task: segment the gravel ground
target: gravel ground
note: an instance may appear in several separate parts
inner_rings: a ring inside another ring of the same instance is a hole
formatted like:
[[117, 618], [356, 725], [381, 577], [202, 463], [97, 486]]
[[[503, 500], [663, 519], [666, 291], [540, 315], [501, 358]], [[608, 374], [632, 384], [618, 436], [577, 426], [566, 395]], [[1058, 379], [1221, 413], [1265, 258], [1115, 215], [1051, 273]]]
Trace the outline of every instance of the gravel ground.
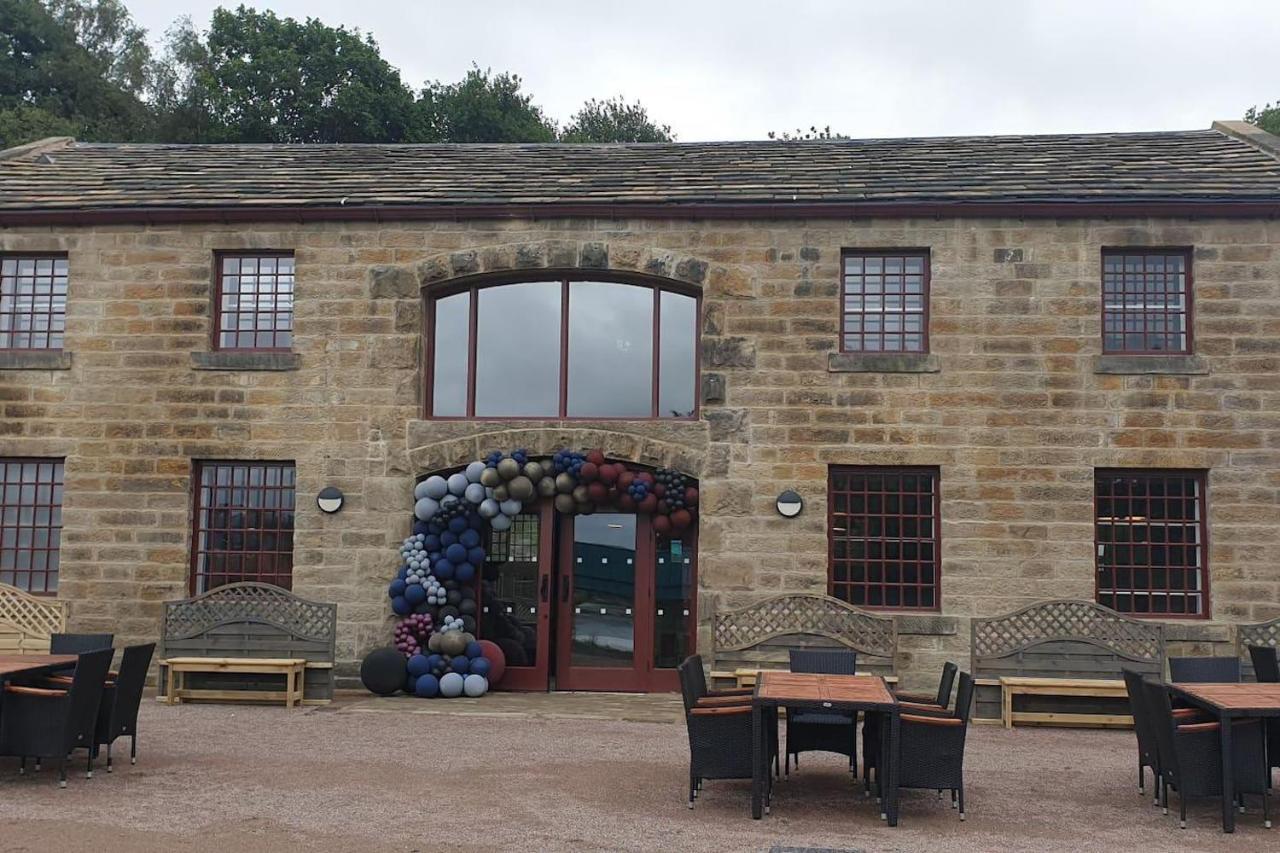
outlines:
[[565, 718], [401, 713], [421, 705], [407, 697], [401, 705], [382, 703], [376, 711], [347, 704], [292, 712], [270, 707], [188, 706], [173, 708], [144, 703], [140, 764], [73, 778], [61, 791], [49, 770], [19, 778], [14, 760], [0, 759], [0, 850], [189, 851], [506, 850], [767, 850], [775, 846], [877, 851], [1280, 850], [1280, 830], [1265, 831], [1255, 803], [1231, 837], [1221, 834], [1216, 800], [1193, 801], [1186, 832], [1139, 797], [1134, 786], [1133, 736], [1126, 732], [972, 727], [967, 766], [969, 820], [964, 823], [931, 792], [903, 792], [901, 825], [892, 830], [879, 821], [877, 807], [854, 789], [838, 755], [805, 755], [803, 771], [777, 786], [772, 814], [758, 823], [749, 817], [749, 783], [709, 782], [694, 811], [685, 807], [687, 748], [682, 724]]

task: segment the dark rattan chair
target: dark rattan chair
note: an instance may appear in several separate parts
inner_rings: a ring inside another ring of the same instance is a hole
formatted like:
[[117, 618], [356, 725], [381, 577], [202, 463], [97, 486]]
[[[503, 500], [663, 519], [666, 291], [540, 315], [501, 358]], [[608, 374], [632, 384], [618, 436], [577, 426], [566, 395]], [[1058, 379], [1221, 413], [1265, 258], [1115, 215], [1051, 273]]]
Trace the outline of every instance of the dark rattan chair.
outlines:
[[901, 692], [894, 692], [900, 703], [935, 707], [944, 711], [949, 707], [953, 685], [959, 668], [955, 663], [948, 661], [944, 665], [936, 694]]
[[1147, 708], [1142, 674], [1130, 669], [1124, 669], [1123, 673], [1138, 747], [1138, 789], [1140, 794], [1145, 795], [1145, 768], [1151, 768], [1153, 780], [1153, 803], [1159, 803], [1159, 775], [1158, 748], [1152, 718]]
[[[798, 770], [800, 752], [813, 751], [827, 751], [845, 755], [849, 758], [850, 772], [856, 774], [857, 715], [846, 712], [826, 712], [788, 708], [786, 718], [786, 753], [784, 761], [784, 773], [788, 774], [793, 757]], [[841, 650], [793, 650], [789, 652], [791, 672], [853, 675], [856, 671], [856, 652]]]
[[[1180, 804], [1180, 828], [1186, 828], [1186, 800], [1193, 797], [1221, 796], [1221, 778], [1222, 774], [1219, 721], [1183, 722], [1175, 716], [1167, 686], [1147, 679], [1143, 684], [1145, 703], [1156, 736], [1160, 779], [1160, 805], [1168, 814], [1168, 793], [1171, 788], [1178, 793]], [[1238, 795], [1257, 794], [1262, 796], [1264, 825], [1270, 827], [1266, 762], [1264, 761], [1263, 730], [1258, 720], [1235, 720], [1232, 735], [1234, 786]]]
[[[740, 700], [749, 703], [753, 692], [753, 688], [730, 688], [714, 690], [708, 688], [703, 663], [701, 656], [695, 654], [686, 658], [681, 667], [686, 668], [691, 691], [685, 694], [686, 712], [691, 707], [689, 700], [690, 694], [695, 700], [709, 697], [722, 699], [728, 697], [736, 697]], [[683, 675], [680, 683], [685, 684]]]
[[1169, 657], [1170, 681], [1176, 683], [1237, 683], [1241, 681], [1241, 667], [1239, 657]]
[[114, 638], [114, 634], [53, 633], [50, 637], [50, 654], [78, 654], [112, 648]]
[[961, 821], [965, 819], [963, 764], [967, 731], [971, 710], [974, 686], [972, 675], [960, 672], [954, 714], [945, 717], [903, 712], [901, 716], [898, 788], [950, 790], [953, 807], [958, 808]]
[[1249, 646], [1248, 648], [1255, 675], [1255, 680], [1260, 683], [1273, 683], [1280, 682], [1280, 660], [1276, 647], [1268, 646]]
[[[110, 648], [81, 654], [69, 689], [63, 690], [14, 685], [4, 687], [3, 711], [0, 715], [0, 754], [21, 757], [24, 772], [26, 757], [58, 759], [59, 785], [65, 788], [67, 757], [73, 750], [92, 747], [96, 718], [113, 652]], [[92, 752], [90, 748], [86, 776], [92, 776]]]
[[111, 748], [115, 739], [126, 735], [130, 737], [130, 764], [136, 764], [137, 750], [137, 717], [142, 698], [146, 678], [156, 643], [126, 647], [123, 652], [120, 668], [113, 685], [104, 695], [97, 720], [94, 749], [95, 755], [101, 746], [106, 746], [106, 770], [112, 772]]
[[702, 671], [700, 658], [692, 656], [679, 665], [678, 670], [683, 696], [690, 752], [689, 788], [688, 805], [691, 809], [705, 779], [751, 779], [753, 775], [752, 705], [748, 697], [738, 697], [737, 701], [722, 701], [730, 697], [708, 697], [705, 693], [705, 677]]

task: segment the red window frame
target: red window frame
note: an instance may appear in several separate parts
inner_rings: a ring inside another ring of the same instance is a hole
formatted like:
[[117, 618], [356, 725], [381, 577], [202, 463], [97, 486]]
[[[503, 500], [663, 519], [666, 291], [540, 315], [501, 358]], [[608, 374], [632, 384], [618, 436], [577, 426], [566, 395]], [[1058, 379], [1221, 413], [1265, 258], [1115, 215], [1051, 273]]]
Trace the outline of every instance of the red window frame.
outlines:
[[[1190, 355], [1194, 352], [1193, 329], [1193, 289], [1192, 248], [1136, 247], [1104, 247], [1102, 251], [1101, 280], [1102, 343], [1104, 354], [1153, 355]], [[1176, 280], [1180, 275], [1182, 307], [1169, 309], [1170, 296], [1179, 293]], [[1158, 268], [1175, 259], [1181, 262], [1183, 270], [1179, 273]], [[1144, 301], [1148, 294], [1159, 295], [1161, 307], [1152, 307]], [[1169, 330], [1172, 318], [1182, 318], [1183, 331]], [[1141, 259], [1141, 271], [1127, 271], [1128, 261]], [[1141, 335], [1141, 346], [1129, 346], [1130, 335]], [[1182, 347], [1168, 347], [1169, 341], [1182, 338]], [[1120, 347], [1112, 346], [1111, 336], [1119, 334]], [[1151, 347], [1153, 339], [1163, 341], [1163, 346]], [[1126, 303], [1140, 297], [1141, 301], [1132, 306]]]
[[[213, 303], [212, 348], [217, 351], [291, 352], [294, 335], [296, 265], [293, 252], [289, 251], [215, 251], [215, 282]], [[276, 270], [268, 274], [271, 280], [270, 294], [272, 308], [261, 311], [257, 298], [263, 291], [255, 290], [253, 307], [247, 310], [243, 309], [239, 301], [242, 293], [230, 294], [224, 290], [226, 277], [232, 275], [242, 276], [244, 270], [243, 263], [249, 261], [255, 262], [253, 275], [258, 278], [259, 288], [265, 275], [261, 271], [262, 261], [272, 259], [278, 264]], [[282, 287], [286, 276], [279, 271], [278, 263], [283, 259], [290, 261], [290, 271], [287, 275], [287, 287]], [[278, 309], [278, 298], [287, 293], [289, 301], [287, 312]], [[254, 337], [254, 346], [242, 346], [239, 339], [248, 333]], [[270, 335], [270, 346], [261, 346], [256, 342], [264, 334]], [[226, 268], [230, 262], [237, 262], [241, 268], [234, 273]], [[251, 318], [252, 328], [239, 328], [245, 317]], [[234, 342], [229, 345], [224, 343], [224, 335], [234, 335]], [[264, 318], [271, 318], [265, 327], [258, 327]], [[236, 328], [228, 328], [228, 322], [234, 322]], [[285, 325], [281, 325], [281, 317], [285, 317]]]
[[[64, 347], [67, 294], [69, 275], [69, 265], [66, 253], [0, 253], [0, 350], [23, 351], [61, 351]], [[19, 278], [31, 278], [31, 291], [26, 294], [27, 305], [20, 305]], [[25, 263], [33, 264], [30, 276], [19, 275]], [[46, 307], [38, 310], [36, 303], [38, 297], [47, 298]], [[16, 345], [15, 338], [26, 335], [26, 345]], [[36, 345], [37, 338], [43, 338], [43, 344]]]
[[[699, 289], [637, 275], [602, 274], [594, 275], [588, 270], [578, 270], [570, 274], [528, 275], [515, 274], [493, 277], [481, 282], [439, 288], [426, 294], [425, 325], [423, 347], [425, 367], [423, 412], [426, 418], [436, 420], [466, 420], [509, 421], [545, 419], [606, 421], [697, 420], [700, 413], [701, 388], [700, 381], [702, 310], [702, 295]], [[653, 291], [651, 390], [652, 398], [649, 415], [632, 417], [568, 415], [569, 327], [570, 284], [574, 282], [593, 282], [626, 284], [649, 288]], [[477, 330], [479, 321], [478, 292], [483, 289], [507, 285], [549, 281], [561, 284], [561, 309], [559, 361], [559, 400], [556, 414], [517, 416], [475, 415], [476, 396]], [[694, 345], [693, 410], [688, 416], [664, 417], [659, 414], [661, 353], [661, 296], [665, 291], [694, 299]], [[436, 307], [439, 300], [469, 291], [469, 314], [466, 407], [463, 415], [434, 415], [435, 346]]]
[[0, 581], [37, 595], [54, 595], [58, 587], [65, 465], [63, 458], [0, 457]]
[[[1207, 471], [1200, 469], [1096, 469], [1095, 474], [1094, 528], [1095, 532], [1095, 601], [1120, 612], [1139, 617], [1210, 619], [1207, 506]], [[1184, 493], [1189, 485], [1194, 494], [1169, 495], [1171, 484], [1178, 482], [1178, 491]], [[1190, 613], [1184, 604], [1198, 599], [1199, 611]], [[1181, 611], [1173, 607], [1174, 601], [1184, 602]], [[1145, 600], [1145, 610], [1137, 606], [1140, 599]], [[1152, 608], [1157, 601], [1164, 609]], [[1117, 541], [1122, 530], [1125, 541]], [[1192, 517], [1185, 515], [1191, 507]], [[1193, 533], [1193, 541], [1185, 541]]]
[[250, 581], [269, 583], [291, 589], [296, 498], [296, 468], [293, 462], [263, 461], [218, 461], [197, 461], [193, 474], [193, 504], [190, 591], [195, 595], [233, 582]]
[[[941, 609], [941, 537], [940, 468], [924, 466], [879, 467], [871, 466], [830, 466], [828, 476], [828, 595], [867, 609], [937, 611]], [[915, 512], [907, 512], [905, 497], [915, 496]], [[860, 535], [853, 535], [857, 520], [862, 520]], [[914, 478], [908, 492], [905, 478]]]
[[[846, 249], [841, 252], [841, 289], [840, 352], [929, 354], [929, 309], [931, 282], [930, 250], [917, 248], [873, 250]], [[920, 300], [922, 306], [917, 310], [907, 310], [908, 293], [907, 268], [909, 260], [919, 260], [921, 264]], [[855, 285], [851, 280], [855, 275], [849, 268], [854, 260], [861, 264], [856, 276], [860, 281]], [[893, 261], [902, 262], [901, 273], [888, 272], [888, 264]], [[919, 335], [919, 347], [907, 347], [908, 335]], [[867, 261], [880, 261], [879, 271], [867, 271]], [[919, 330], [906, 330], [912, 318], [918, 318]], [[868, 289], [867, 277], [875, 278], [877, 287]], [[897, 325], [894, 330], [888, 330], [891, 320]], [[869, 329], [871, 319], [875, 321], [876, 329]], [[867, 347], [868, 341], [875, 341], [876, 347]], [[868, 308], [874, 299], [876, 307]], [[892, 299], [896, 307], [889, 307]]]

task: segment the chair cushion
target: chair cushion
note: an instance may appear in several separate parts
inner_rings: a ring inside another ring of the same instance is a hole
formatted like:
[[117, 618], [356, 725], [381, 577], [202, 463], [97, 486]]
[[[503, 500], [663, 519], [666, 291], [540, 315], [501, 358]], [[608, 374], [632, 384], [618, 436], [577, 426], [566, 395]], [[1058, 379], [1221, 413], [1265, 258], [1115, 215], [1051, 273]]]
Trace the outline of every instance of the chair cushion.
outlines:
[[790, 717], [793, 723], [821, 725], [848, 725], [852, 723], [852, 718], [847, 715], [835, 713], [827, 713], [812, 711], [797, 711]]

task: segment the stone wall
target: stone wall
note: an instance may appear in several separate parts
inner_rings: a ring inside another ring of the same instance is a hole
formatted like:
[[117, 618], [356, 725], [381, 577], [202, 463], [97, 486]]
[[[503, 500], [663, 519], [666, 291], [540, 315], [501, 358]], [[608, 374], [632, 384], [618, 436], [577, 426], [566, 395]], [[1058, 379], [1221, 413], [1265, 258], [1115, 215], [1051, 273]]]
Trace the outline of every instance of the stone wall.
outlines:
[[[904, 621], [901, 662], [911, 681], [930, 681], [944, 657], [966, 658], [968, 615], [1001, 613], [1036, 599], [1093, 596], [1092, 476], [1095, 466], [1209, 468], [1212, 622], [1179, 622], [1188, 648], [1222, 642], [1231, 624], [1280, 614], [1280, 223], [1242, 220], [1016, 220], [698, 221], [565, 219], [381, 224], [108, 226], [0, 230], [0, 251], [66, 251], [71, 271], [66, 358], [28, 370], [0, 369], [0, 454], [67, 457], [61, 595], [70, 601], [74, 629], [113, 630], [124, 641], [155, 637], [163, 600], [187, 594], [193, 459], [295, 459], [299, 476], [294, 590], [339, 604], [341, 672], [390, 633], [383, 586], [395, 567], [392, 546], [408, 527], [408, 492], [414, 476], [430, 466], [503, 446], [601, 434], [622, 454], [675, 462], [701, 476], [703, 503], [699, 554], [701, 594], [730, 607], [767, 593], [826, 588], [826, 467], [833, 464], [936, 465], [942, 469], [942, 613]], [[422, 307], [418, 289], [488, 272], [529, 268], [635, 271], [691, 283], [704, 289], [702, 421], [694, 424], [446, 424], [421, 421]], [[1159, 376], [1099, 359], [1101, 246], [1193, 246], [1196, 355]], [[838, 355], [840, 249], [928, 246], [932, 264], [931, 359], [875, 365]], [[209, 357], [213, 251], [291, 248], [297, 257], [296, 362], [237, 365]], [[790, 522], [776, 516], [773, 498], [788, 487], [804, 495], [806, 512]], [[349, 498], [342, 513], [326, 518], [313, 503], [324, 485], [337, 485]]]

